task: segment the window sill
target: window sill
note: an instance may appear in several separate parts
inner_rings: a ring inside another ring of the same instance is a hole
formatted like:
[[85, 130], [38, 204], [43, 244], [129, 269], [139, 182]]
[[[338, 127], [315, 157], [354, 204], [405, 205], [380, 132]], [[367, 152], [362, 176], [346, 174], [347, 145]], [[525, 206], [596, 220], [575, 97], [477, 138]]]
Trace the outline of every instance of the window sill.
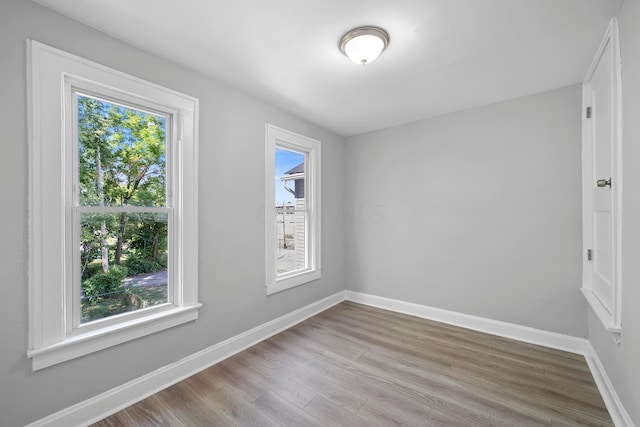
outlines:
[[284, 278], [276, 279], [275, 283], [271, 283], [267, 284], [267, 295], [273, 294], [298, 286], [302, 285], [315, 280], [320, 279], [321, 275], [321, 270], [317, 269], [315, 270], [307, 271], [297, 274], [290, 276]]
[[167, 329], [184, 323], [196, 320], [198, 316], [198, 310], [202, 305], [198, 303], [192, 306], [176, 308], [96, 330], [71, 336], [64, 340], [42, 348], [27, 351], [27, 356], [32, 359], [32, 370], [36, 371], [57, 364], [116, 345]]
[[595, 296], [593, 292], [585, 288], [581, 288], [581, 291], [592, 309], [605, 329], [611, 336], [616, 343], [620, 343], [622, 331], [621, 326], [614, 323], [612, 319], [612, 315], [602, 304], [599, 299]]

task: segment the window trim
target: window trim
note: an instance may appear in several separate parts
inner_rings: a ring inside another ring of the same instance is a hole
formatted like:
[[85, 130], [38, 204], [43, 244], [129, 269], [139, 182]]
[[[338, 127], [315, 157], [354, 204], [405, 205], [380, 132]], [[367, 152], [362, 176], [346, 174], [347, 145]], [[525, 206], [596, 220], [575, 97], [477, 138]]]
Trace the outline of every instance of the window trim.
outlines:
[[[321, 211], [320, 207], [321, 185], [321, 143], [317, 140], [289, 131], [267, 123], [266, 128], [266, 251], [266, 292], [268, 296], [321, 278]], [[276, 274], [276, 236], [275, 177], [275, 155], [276, 147], [297, 151], [305, 154], [305, 202], [307, 213], [306, 236], [306, 244], [305, 248], [308, 258], [308, 268], [288, 273], [280, 276]]]
[[[198, 280], [197, 186], [198, 168], [198, 99], [123, 73], [32, 40], [27, 40], [27, 82], [29, 161], [29, 338], [27, 356], [32, 359], [32, 370], [37, 370], [197, 319], [200, 305], [197, 294]], [[172, 304], [165, 307], [140, 310], [99, 321], [89, 327], [68, 325], [73, 318], [71, 269], [72, 261], [65, 255], [73, 246], [71, 238], [73, 228], [69, 185], [73, 180], [73, 157], [69, 151], [70, 120], [64, 120], [69, 113], [72, 85], [96, 91], [101, 95], [147, 108], [160, 107], [160, 111], [172, 116], [175, 152], [171, 155], [176, 163], [171, 185], [175, 192], [173, 203], [176, 240], [173, 247], [176, 260], [173, 273], [176, 277]]]

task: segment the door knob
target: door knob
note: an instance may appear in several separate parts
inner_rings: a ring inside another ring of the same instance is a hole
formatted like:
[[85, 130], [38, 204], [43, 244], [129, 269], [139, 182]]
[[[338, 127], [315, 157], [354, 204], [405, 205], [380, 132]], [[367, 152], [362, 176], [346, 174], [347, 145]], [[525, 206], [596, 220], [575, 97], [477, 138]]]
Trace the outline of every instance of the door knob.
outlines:
[[611, 178], [610, 178], [607, 180], [603, 179], [597, 180], [597, 186], [600, 187], [604, 187], [608, 186], [611, 187]]

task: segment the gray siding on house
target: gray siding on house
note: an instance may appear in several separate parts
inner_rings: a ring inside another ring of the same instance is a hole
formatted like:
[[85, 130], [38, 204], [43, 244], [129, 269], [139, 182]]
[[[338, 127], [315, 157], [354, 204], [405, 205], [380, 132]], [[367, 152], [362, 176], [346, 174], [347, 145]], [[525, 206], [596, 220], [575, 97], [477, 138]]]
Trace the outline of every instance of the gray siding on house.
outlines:
[[305, 180], [303, 179], [297, 179], [299, 180], [295, 180], [295, 198], [298, 199], [304, 199], [305, 195]]
[[303, 268], [306, 266], [306, 224], [305, 202], [304, 198], [296, 198], [296, 208], [295, 237], [296, 259], [296, 267]]

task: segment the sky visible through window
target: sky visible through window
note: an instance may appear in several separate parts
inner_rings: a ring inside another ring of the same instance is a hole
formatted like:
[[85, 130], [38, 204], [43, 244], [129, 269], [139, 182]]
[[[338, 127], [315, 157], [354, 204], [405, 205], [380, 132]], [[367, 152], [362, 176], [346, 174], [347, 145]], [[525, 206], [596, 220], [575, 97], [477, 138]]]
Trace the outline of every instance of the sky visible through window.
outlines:
[[[275, 200], [276, 204], [289, 203], [293, 203], [295, 200], [293, 195], [284, 188], [280, 179], [287, 171], [304, 162], [304, 154], [297, 152], [280, 148], [276, 148], [275, 157]], [[289, 183], [290, 188], [293, 188], [293, 182]]]

